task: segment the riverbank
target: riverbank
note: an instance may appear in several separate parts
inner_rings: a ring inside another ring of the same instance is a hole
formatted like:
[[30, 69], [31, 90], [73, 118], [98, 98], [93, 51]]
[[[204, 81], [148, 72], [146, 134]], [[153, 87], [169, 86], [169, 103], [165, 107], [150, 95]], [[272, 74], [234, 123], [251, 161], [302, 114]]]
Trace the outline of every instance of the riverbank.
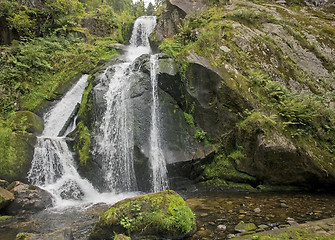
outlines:
[[325, 239], [335, 239], [335, 218], [328, 218], [330, 219], [325, 219], [306, 223], [295, 226], [291, 226], [286, 228], [273, 230], [271, 231], [266, 231], [261, 233], [253, 234], [248, 236], [244, 236], [233, 238], [237, 240], [244, 239], [256, 239], [260, 240], [273, 239], [320, 239], [318, 240]]

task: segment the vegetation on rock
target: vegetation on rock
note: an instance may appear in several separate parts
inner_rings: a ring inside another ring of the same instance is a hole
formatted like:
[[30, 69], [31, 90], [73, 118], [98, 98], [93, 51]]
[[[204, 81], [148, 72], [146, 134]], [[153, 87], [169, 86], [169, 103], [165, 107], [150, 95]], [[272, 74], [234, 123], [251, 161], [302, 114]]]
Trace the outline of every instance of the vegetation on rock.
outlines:
[[130, 236], [136, 235], [138, 237], [158, 237], [180, 239], [184, 237], [188, 234], [194, 231], [196, 227], [195, 222], [195, 217], [193, 213], [181, 197], [173, 191], [169, 190], [162, 192], [144, 195], [124, 200], [117, 203], [111, 207], [108, 211], [101, 215], [90, 236], [90, 239], [113, 239], [114, 235], [123, 234]]
[[[288, 6], [278, 5], [268, 1], [235, 1], [228, 5], [223, 1], [208, 1], [206, 10], [194, 11], [186, 16], [176, 35], [163, 41], [160, 47], [164, 52], [176, 58], [181, 67], [180, 72], [184, 73], [185, 82], [191, 84], [187, 86], [191, 95], [196, 93], [187, 73], [191, 67], [190, 62], [195, 55], [207, 59], [210, 64], [209, 68], [218, 73], [222, 79], [221, 88], [213, 97], [214, 101], [211, 107], [219, 115], [220, 108], [214, 99], [221, 97], [228, 88], [250, 104], [243, 109], [236, 111], [229, 102], [221, 102], [236, 116], [234, 129], [218, 130], [217, 134], [225, 137], [213, 136], [213, 132], [205, 125], [203, 120], [199, 121], [199, 104], [193, 105], [193, 111], [188, 110], [192, 107], [187, 105], [185, 118], [190, 124], [199, 126], [207, 133], [214, 143], [222, 142], [222, 149], [226, 155], [233, 154], [241, 145], [245, 150], [246, 157], [252, 161], [254, 153], [249, 144], [264, 133], [270, 139], [273, 134], [279, 134], [293, 143], [300, 155], [312, 156], [308, 161], [321, 167], [328, 174], [334, 174], [335, 129], [334, 92], [335, 63], [333, 51], [335, 44], [333, 37], [335, 30], [332, 24], [335, 16], [330, 12], [335, 8], [331, 5], [319, 8], [307, 7], [302, 1], [288, 2]], [[219, 161], [215, 160], [210, 165], [206, 165], [203, 169], [225, 169]], [[226, 145], [227, 134], [237, 136], [232, 147]]]

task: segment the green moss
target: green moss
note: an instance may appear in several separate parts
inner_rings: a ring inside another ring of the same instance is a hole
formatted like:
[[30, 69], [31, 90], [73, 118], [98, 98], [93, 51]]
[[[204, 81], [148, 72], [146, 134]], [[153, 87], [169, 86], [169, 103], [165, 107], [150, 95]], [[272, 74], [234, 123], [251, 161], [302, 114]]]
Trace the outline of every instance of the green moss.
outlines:
[[91, 136], [89, 131], [82, 121], [80, 121], [77, 125], [77, 129], [79, 133], [78, 141], [75, 146], [75, 150], [78, 152], [79, 156], [80, 162], [82, 165], [86, 165], [87, 161], [89, 158], [90, 157], [89, 152], [91, 141]]
[[[224, 185], [228, 186], [227, 181], [238, 183], [253, 183], [257, 180], [255, 178], [247, 174], [237, 171], [234, 166], [235, 161], [236, 161], [247, 156], [240, 150], [236, 150], [230, 154], [231, 155], [226, 156], [222, 153], [215, 156], [214, 161], [209, 164], [203, 166], [204, 171], [203, 172], [203, 179], [209, 184], [214, 179], [215, 185], [220, 185], [220, 181], [217, 180], [222, 178]], [[229, 185], [232, 186], [232, 184]]]
[[165, 191], [158, 193], [145, 195], [129, 199], [124, 200], [116, 204], [101, 216], [92, 233], [89, 239], [103, 239], [105, 235], [124, 233], [122, 234], [141, 236], [165, 236], [184, 235], [194, 230], [195, 228], [195, 217], [193, 213], [182, 198], [179, 195], [172, 191]]

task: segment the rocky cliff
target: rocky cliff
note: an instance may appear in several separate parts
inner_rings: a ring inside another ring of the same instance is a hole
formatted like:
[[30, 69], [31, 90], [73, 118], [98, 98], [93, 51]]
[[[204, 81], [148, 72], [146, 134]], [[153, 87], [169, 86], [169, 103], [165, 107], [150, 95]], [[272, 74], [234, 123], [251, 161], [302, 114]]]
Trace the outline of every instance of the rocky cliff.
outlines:
[[[180, 66], [178, 77], [165, 74], [158, 75], [161, 89], [170, 95], [187, 115], [192, 117], [194, 126], [202, 133], [202, 142], [215, 146], [216, 153], [200, 161], [193, 160], [188, 167], [191, 171], [187, 176], [207, 183], [228, 186], [231, 179], [254, 184], [295, 185], [311, 188], [330, 187], [335, 182], [334, 153], [335, 140], [334, 117], [335, 58], [334, 25], [334, 5], [330, 2], [301, 2], [298, 6], [289, 1], [278, 4], [271, 2], [258, 3], [247, 1], [232, 1], [227, 5], [220, 1], [208, 2], [204, 4], [200, 1], [171, 1], [166, 4], [155, 32], [152, 36], [153, 46], [160, 44], [160, 49], [174, 57]], [[246, 174], [242, 179], [235, 176]]]

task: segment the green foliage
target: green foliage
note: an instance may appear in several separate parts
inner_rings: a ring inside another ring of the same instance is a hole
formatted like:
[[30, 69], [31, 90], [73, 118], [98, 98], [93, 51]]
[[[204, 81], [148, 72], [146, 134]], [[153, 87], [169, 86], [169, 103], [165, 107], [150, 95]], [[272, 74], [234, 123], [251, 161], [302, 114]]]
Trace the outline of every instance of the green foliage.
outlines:
[[164, 191], [159, 193], [145, 195], [119, 202], [102, 215], [100, 221], [93, 230], [93, 234], [99, 234], [99, 226], [103, 225], [105, 227], [114, 231], [114, 234], [122, 233], [117, 226], [121, 226], [125, 230], [128, 235], [146, 236], [155, 235], [159, 236], [168, 234], [177, 235], [186, 234], [192, 231], [195, 227], [195, 217], [193, 213], [182, 198], [172, 191]]
[[200, 127], [196, 127], [196, 131], [194, 137], [194, 138], [200, 142], [205, 142], [207, 139], [207, 132], [206, 132], [202, 129]]
[[34, 110], [39, 105], [42, 100], [50, 98], [57, 87], [67, 81], [81, 71], [85, 71], [95, 65], [102, 57], [109, 58], [116, 55], [115, 49], [109, 49], [104, 46], [87, 44], [80, 39], [68, 39], [64, 37], [51, 36], [46, 38], [36, 38], [28, 42], [23, 42], [15, 46], [7, 48], [1, 60], [3, 64], [0, 69], [0, 96], [1, 94], [0, 103], [1, 114], [4, 118], [8, 113], [16, 108], [22, 108], [30, 110]]
[[184, 113], [184, 117], [187, 124], [192, 128], [193, 128], [195, 127], [194, 120], [192, 115], [185, 112]]
[[79, 156], [80, 162], [82, 165], [86, 165], [87, 161], [89, 158], [90, 157], [89, 152], [91, 141], [91, 136], [89, 131], [82, 121], [80, 121], [77, 125], [77, 129], [79, 133], [79, 136], [78, 141], [75, 146], [75, 150], [77, 151]]

